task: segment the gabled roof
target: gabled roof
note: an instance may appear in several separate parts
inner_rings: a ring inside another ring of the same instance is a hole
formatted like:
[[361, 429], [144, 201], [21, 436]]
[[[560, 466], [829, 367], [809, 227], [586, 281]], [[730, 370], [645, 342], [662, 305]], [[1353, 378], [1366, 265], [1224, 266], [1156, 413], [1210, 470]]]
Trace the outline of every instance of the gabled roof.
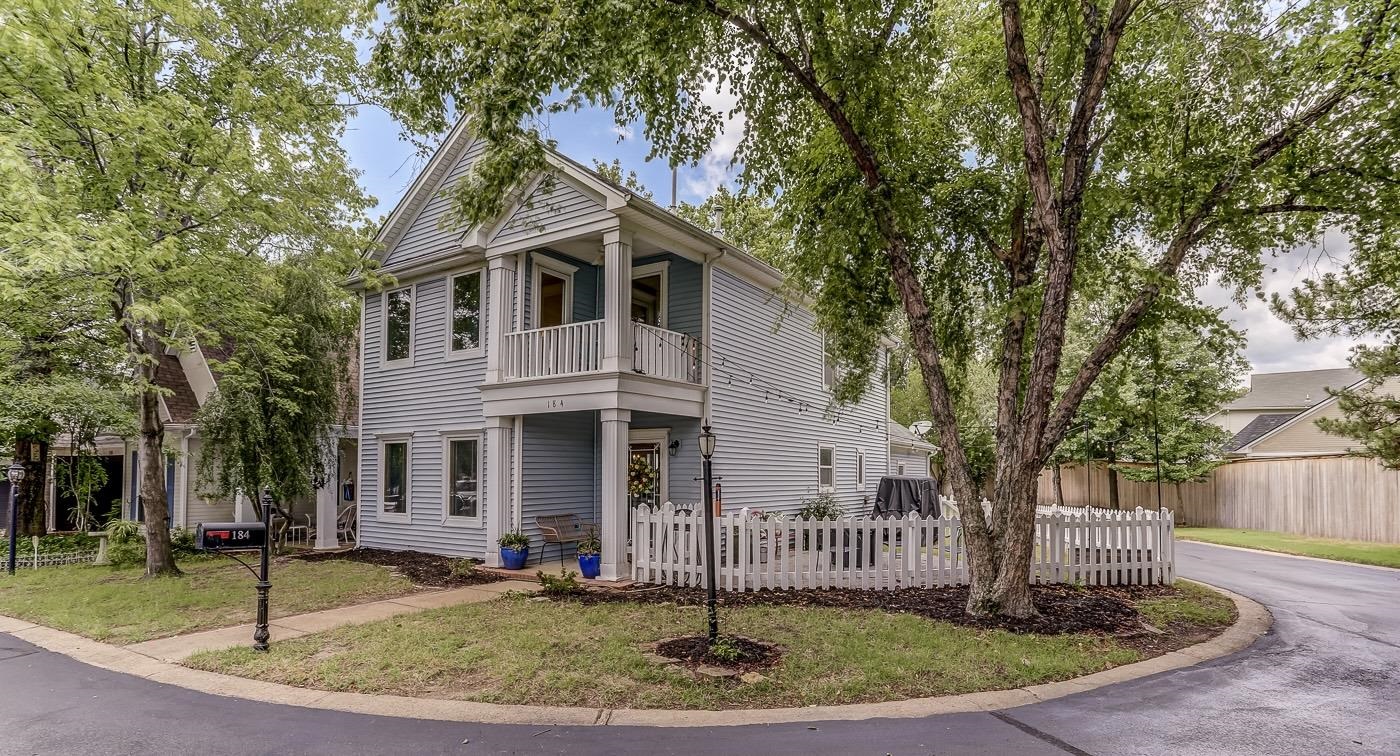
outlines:
[[1327, 388], [1338, 389], [1350, 387], [1363, 379], [1362, 373], [1352, 368], [1332, 369], [1255, 374], [1251, 376], [1250, 389], [1245, 395], [1224, 406], [1221, 410], [1288, 409], [1302, 410], [1316, 405], [1330, 399]]
[[1232, 452], [1248, 445], [1286, 423], [1299, 413], [1276, 413], [1274, 414], [1262, 414], [1256, 417], [1235, 435], [1225, 446], [1225, 451]]
[[930, 452], [938, 450], [937, 446], [921, 438], [899, 423], [891, 421], [889, 425], [889, 443], [894, 446]]
[[156, 369], [155, 384], [169, 392], [161, 397], [169, 414], [169, 423], [184, 424], [192, 423], [199, 408], [199, 402], [187, 378], [178, 356], [174, 354], [164, 353]]

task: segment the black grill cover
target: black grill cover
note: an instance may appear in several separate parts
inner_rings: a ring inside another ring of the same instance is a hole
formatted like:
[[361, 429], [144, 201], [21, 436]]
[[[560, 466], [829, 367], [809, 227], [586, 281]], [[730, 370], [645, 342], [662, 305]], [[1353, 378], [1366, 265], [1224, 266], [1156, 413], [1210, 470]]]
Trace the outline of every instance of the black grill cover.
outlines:
[[923, 517], [939, 517], [940, 513], [937, 492], [940, 485], [935, 478], [924, 476], [885, 476], [880, 480], [872, 513], [872, 517], [904, 517], [910, 512], [916, 512]]

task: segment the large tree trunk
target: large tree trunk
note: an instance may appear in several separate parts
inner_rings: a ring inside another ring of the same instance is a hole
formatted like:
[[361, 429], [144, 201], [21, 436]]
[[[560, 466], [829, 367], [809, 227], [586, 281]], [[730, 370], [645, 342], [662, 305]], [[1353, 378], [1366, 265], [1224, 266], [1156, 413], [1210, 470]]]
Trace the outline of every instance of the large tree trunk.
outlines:
[[[156, 363], [143, 366], [145, 386], [139, 400], [140, 439], [139, 444], [140, 474], [140, 494], [146, 533], [147, 556], [146, 565], [146, 576], [171, 575], [181, 574], [174, 560], [171, 545], [165, 480], [164, 425], [159, 413], [160, 406], [158, 388], [155, 384]], [[159, 360], [158, 354], [147, 359]]]
[[1110, 508], [1117, 510], [1121, 509], [1119, 495], [1118, 477], [1114, 465], [1116, 462], [1116, 452], [1115, 445], [1111, 443], [1107, 445], [1107, 466], [1106, 471], [1108, 483], [1109, 503]]
[[1053, 485], [1056, 505], [1060, 507], [1065, 506], [1062, 482], [1061, 466], [1058, 462], [1053, 465]]
[[[47, 529], [47, 493], [48, 483], [47, 473], [49, 458], [49, 439], [35, 436], [18, 436], [15, 441], [15, 459], [21, 462], [25, 475], [15, 494], [15, 504], [17, 511], [17, 521], [16, 534], [23, 536], [44, 536]], [[3, 527], [8, 528], [10, 523], [4, 522]]]

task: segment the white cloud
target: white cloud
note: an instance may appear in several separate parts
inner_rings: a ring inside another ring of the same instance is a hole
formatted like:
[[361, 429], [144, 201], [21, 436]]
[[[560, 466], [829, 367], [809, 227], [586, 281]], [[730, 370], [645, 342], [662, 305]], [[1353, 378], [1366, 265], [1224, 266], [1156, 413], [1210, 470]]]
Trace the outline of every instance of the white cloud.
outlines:
[[1275, 293], [1284, 295], [1307, 279], [1338, 270], [1350, 256], [1350, 244], [1343, 234], [1328, 231], [1321, 244], [1302, 247], [1274, 259], [1264, 273], [1262, 283], [1265, 301], [1251, 296], [1243, 306], [1231, 300], [1231, 293], [1213, 282], [1199, 292], [1206, 303], [1226, 307], [1225, 316], [1247, 334], [1246, 356], [1256, 373], [1292, 371], [1346, 367], [1352, 347], [1360, 343], [1374, 343], [1368, 339], [1358, 340], [1345, 337], [1326, 337], [1301, 341], [1295, 336], [1291, 326], [1278, 318], [1269, 308], [1266, 298]]
[[[732, 165], [734, 154], [742, 138], [747, 116], [741, 111], [725, 118], [721, 131], [712, 142], [708, 151], [695, 167], [685, 171], [684, 188], [693, 200], [702, 201], [710, 196], [720, 186], [733, 180], [736, 172]], [[737, 96], [729, 91], [707, 91], [702, 97], [703, 102], [721, 114], [728, 114], [736, 108], [738, 101]]]

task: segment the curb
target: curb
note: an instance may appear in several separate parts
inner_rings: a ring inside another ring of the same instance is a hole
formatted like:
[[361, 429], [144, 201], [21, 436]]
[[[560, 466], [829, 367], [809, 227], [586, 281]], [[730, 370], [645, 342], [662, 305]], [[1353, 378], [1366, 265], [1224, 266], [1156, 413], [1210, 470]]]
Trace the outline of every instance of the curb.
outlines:
[[1236, 623], [1211, 640], [1146, 660], [1069, 680], [1006, 690], [871, 703], [789, 708], [718, 710], [617, 709], [494, 704], [452, 700], [314, 690], [192, 669], [63, 631], [0, 615], [0, 631], [89, 665], [203, 693], [260, 702], [372, 715], [472, 723], [588, 726], [603, 725], [667, 727], [728, 726], [885, 718], [915, 718], [941, 714], [994, 711], [1046, 701], [1213, 660], [1246, 649], [1270, 629], [1273, 619], [1265, 607], [1251, 599], [1201, 582], [1233, 600], [1239, 613]]
[[1261, 549], [1223, 544], [1177, 536], [1176, 541], [1246, 552], [1253, 554], [1320, 562], [1335, 565], [1383, 571], [1394, 573], [1400, 573], [1400, 567], [1393, 567], [1382, 565], [1377, 565], [1333, 559]]

